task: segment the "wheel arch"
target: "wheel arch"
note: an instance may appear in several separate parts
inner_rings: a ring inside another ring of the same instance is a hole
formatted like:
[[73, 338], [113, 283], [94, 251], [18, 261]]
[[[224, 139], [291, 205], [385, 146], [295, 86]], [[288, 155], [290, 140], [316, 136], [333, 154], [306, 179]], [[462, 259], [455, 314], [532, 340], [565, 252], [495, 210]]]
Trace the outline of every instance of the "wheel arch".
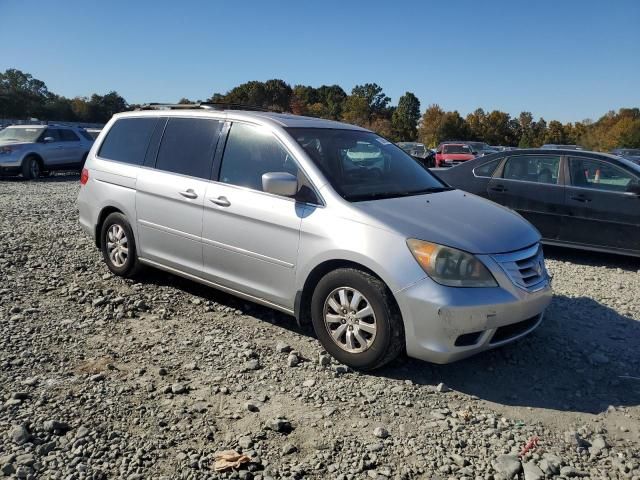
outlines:
[[344, 259], [330, 259], [320, 263], [313, 268], [306, 277], [303, 285], [301, 289], [297, 291], [294, 306], [294, 315], [299, 325], [303, 326], [311, 324], [311, 299], [316, 286], [321, 279], [328, 273], [337, 269], [344, 268], [350, 268], [362, 271], [378, 279], [385, 285], [397, 311], [401, 315], [400, 308], [393, 292], [384, 278], [375, 271], [363, 264], [356, 261]]
[[97, 248], [100, 249], [101, 247], [101, 234], [102, 226], [107, 217], [112, 213], [120, 213], [126, 216], [126, 214], [120, 209], [114, 206], [105, 206], [99, 213], [95, 228], [95, 233], [94, 237]]

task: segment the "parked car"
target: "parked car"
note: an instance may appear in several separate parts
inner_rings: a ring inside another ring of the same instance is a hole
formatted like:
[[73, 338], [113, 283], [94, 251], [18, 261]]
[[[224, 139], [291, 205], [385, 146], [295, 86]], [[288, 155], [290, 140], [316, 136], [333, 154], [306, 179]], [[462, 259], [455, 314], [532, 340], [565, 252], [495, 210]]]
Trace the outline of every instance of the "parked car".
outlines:
[[524, 149], [511, 152], [503, 152], [474, 160], [448, 170], [439, 171], [438, 176], [452, 186], [489, 199], [517, 211], [540, 231], [543, 243], [583, 249], [640, 256], [640, 166], [620, 157], [596, 152], [549, 149]]
[[99, 134], [102, 130], [101, 128], [87, 128], [86, 131], [91, 137], [94, 141], [96, 139]]
[[95, 240], [110, 271], [119, 276], [132, 276], [141, 265], [156, 267], [296, 316], [300, 323], [310, 322], [324, 348], [339, 361], [354, 368], [371, 369], [385, 364], [405, 350], [412, 357], [440, 363], [450, 362], [521, 338], [538, 326], [552, 295], [537, 231], [518, 215], [478, 197], [449, 188], [393, 144], [369, 130], [321, 119], [273, 113], [207, 109], [172, 109], [117, 113], [91, 150], [81, 176], [78, 203], [81, 227]]
[[611, 153], [615, 155], [620, 156], [635, 163], [640, 164], [640, 149], [635, 149], [623, 148], [621, 149], [614, 149]]
[[400, 142], [396, 144], [407, 153], [413, 157], [423, 165], [428, 168], [435, 167], [435, 153], [431, 150], [426, 148], [423, 143], [413, 142]]
[[499, 145], [501, 146], [491, 146], [491, 149], [494, 151], [490, 153], [493, 153], [505, 151], [516, 150], [517, 148], [518, 147], [506, 146]]
[[435, 157], [435, 168], [450, 167], [475, 158], [475, 153], [469, 145], [461, 143], [443, 143], [438, 146]]
[[80, 128], [58, 125], [13, 125], [0, 131], [0, 175], [21, 175], [28, 179], [38, 178], [41, 174], [58, 170], [81, 169], [93, 142], [90, 136]]
[[494, 153], [497, 151], [496, 149], [485, 142], [465, 141], [461, 143], [463, 143], [470, 146], [475, 153], [476, 156], [483, 156]]
[[572, 145], [550, 144], [545, 144], [541, 147], [539, 148], [546, 149], [553, 149], [574, 150], [582, 150], [584, 149], [580, 146], [576, 145]]

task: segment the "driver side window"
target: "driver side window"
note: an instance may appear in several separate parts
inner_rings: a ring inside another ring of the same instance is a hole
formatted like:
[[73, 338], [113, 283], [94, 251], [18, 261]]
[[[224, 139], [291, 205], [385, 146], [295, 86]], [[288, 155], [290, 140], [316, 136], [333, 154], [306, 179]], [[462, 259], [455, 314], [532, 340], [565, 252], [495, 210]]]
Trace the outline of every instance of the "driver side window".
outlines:
[[219, 177], [219, 181], [228, 184], [250, 188], [259, 191], [263, 191], [262, 180], [262, 174], [270, 172], [286, 172], [298, 177], [299, 170], [296, 162], [270, 132], [261, 127], [239, 123], [234, 123], [229, 132], [223, 156]]

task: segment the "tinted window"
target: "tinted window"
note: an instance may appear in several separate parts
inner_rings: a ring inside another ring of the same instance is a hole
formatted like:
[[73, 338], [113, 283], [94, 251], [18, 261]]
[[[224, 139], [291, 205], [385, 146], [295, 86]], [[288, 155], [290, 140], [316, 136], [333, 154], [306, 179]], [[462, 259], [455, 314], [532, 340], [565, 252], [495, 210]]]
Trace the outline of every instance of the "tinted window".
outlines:
[[68, 129], [61, 129], [60, 132], [62, 141], [79, 141], [79, 137], [72, 131]]
[[149, 140], [153, 132], [158, 119], [154, 117], [141, 117], [139, 118], [127, 118], [118, 120], [113, 124], [101, 146], [99, 151], [98, 156], [105, 158], [130, 164], [139, 165], [143, 163]]
[[507, 179], [549, 184], [557, 184], [560, 161], [560, 156], [550, 155], [518, 155], [509, 157], [504, 167], [503, 178]]
[[427, 170], [401, 149], [385, 139], [371, 132], [347, 129], [289, 128], [289, 132], [328, 179], [334, 189], [344, 198], [350, 201], [361, 201], [431, 193], [448, 189]]
[[234, 123], [230, 130], [225, 149], [221, 167], [219, 181], [226, 183], [246, 187], [262, 191], [262, 174], [270, 172], [287, 172], [298, 176], [298, 167], [293, 159], [273, 136], [272, 134], [262, 128], [238, 123]]
[[501, 159], [497, 159], [482, 165], [474, 169], [475, 175], [479, 177], [491, 177], [495, 171]]
[[47, 128], [45, 132], [43, 133], [42, 138], [43, 139], [49, 137], [50, 137], [56, 142], [61, 141], [61, 138], [59, 129]]
[[158, 154], [156, 164], [157, 169], [200, 178], [207, 179], [211, 178], [211, 172], [214, 150], [220, 134], [221, 124], [218, 120], [199, 118], [170, 118], [165, 129]]
[[629, 184], [637, 180], [631, 174], [608, 163], [591, 159], [573, 157], [569, 159], [572, 185], [577, 186], [604, 190], [624, 192]]
[[470, 147], [466, 145], [445, 145], [443, 148], [443, 153], [452, 154], [471, 154], [472, 152], [471, 147]]
[[92, 141], [95, 139], [90, 133], [83, 129], [79, 130], [80, 134], [87, 140]]

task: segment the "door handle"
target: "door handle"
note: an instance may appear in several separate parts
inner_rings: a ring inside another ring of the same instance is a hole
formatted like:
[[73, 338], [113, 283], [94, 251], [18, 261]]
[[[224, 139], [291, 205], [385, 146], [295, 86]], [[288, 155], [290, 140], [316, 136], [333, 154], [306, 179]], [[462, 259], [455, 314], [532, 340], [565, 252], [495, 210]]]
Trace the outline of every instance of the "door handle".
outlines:
[[194, 199], [198, 197], [197, 193], [192, 189], [188, 189], [186, 191], [182, 191], [178, 192], [184, 197], [190, 199]]
[[502, 185], [496, 185], [495, 187], [491, 187], [491, 190], [498, 192], [505, 192], [508, 190]]
[[579, 195], [575, 196], [571, 196], [570, 198], [573, 200], [578, 201], [583, 203], [587, 203], [591, 201], [591, 199], [583, 195]]
[[221, 196], [217, 198], [211, 198], [210, 201], [215, 204], [223, 207], [227, 207], [231, 205], [230, 201], [224, 196]]

